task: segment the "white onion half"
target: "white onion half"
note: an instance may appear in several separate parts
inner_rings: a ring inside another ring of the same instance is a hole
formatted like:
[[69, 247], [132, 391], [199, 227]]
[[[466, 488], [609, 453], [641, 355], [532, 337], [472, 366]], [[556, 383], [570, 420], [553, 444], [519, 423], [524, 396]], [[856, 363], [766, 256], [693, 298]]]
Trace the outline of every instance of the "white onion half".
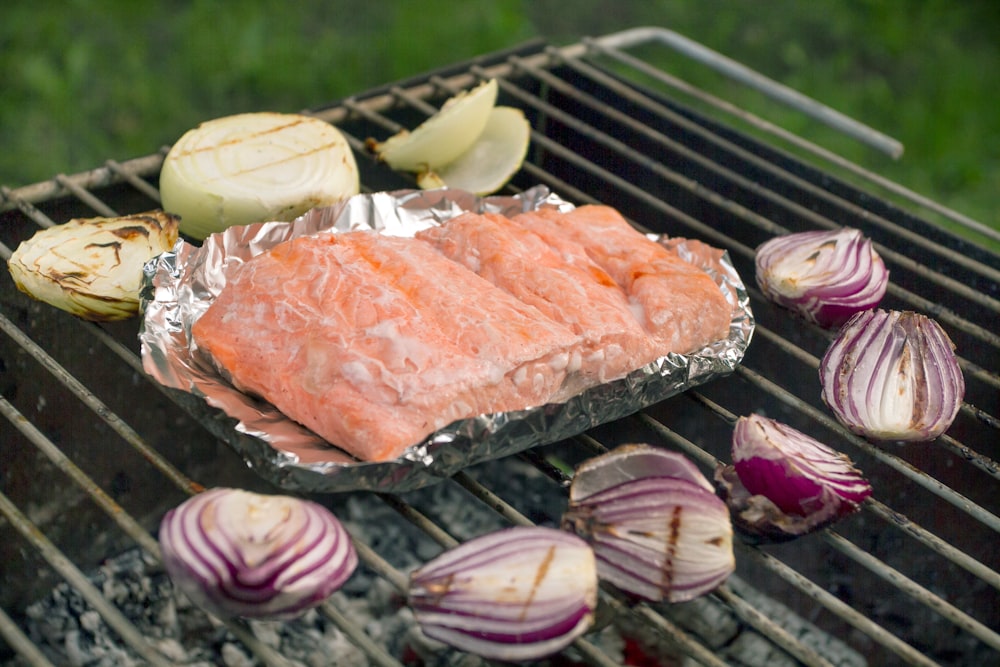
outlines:
[[159, 185], [164, 209], [181, 217], [181, 233], [197, 240], [231, 226], [273, 220], [288, 221], [315, 207], [330, 205], [359, 193], [360, 179], [353, 153], [341, 131], [322, 120], [304, 115], [259, 112], [233, 115], [208, 121], [187, 132], [172, 146], [162, 165]]
[[207, 611], [221, 617], [239, 616], [258, 619], [279, 620], [294, 618], [323, 602], [349, 578], [357, 564], [357, 557], [349, 535], [331, 511], [315, 503], [287, 496], [261, 495], [237, 489], [217, 488], [200, 493], [167, 513], [161, 522], [159, 537], [165, 567], [174, 584], [194, 602]]

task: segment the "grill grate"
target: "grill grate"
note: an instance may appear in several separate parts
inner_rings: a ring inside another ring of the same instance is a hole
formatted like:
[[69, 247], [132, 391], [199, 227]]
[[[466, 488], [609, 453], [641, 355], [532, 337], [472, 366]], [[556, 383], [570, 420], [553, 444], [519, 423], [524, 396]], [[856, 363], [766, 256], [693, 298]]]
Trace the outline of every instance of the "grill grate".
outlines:
[[[898, 151], [893, 141], [834, 114], [666, 31], [639, 30], [563, 47], [529, 46], [358, 96], [310, 112], [337, 125], [353, 143], [366, 191], [413, 187], [411, 182], [367, 158], [363, 141], [416, 125], [446, 98], [484, 78], [499, 77], [502, 103], [522, 107], [533, 126], [530, 159], [508, 188], [514, 192], [541, 182], [576, 203], [599, 202], [616, 206], [644, 230], [698, 238], [729, 251], [740, 274], [752, 283], [754, 247], [777, 233], [850, 224], [874, 239], [892, 274], [885, 307], [921, 311], [938, 319], [956, 342], [968, 386], [966, 402], [949, 434], [930, 444], [875, 446], [841, 428], [820, 403], [816, 369], [831, 335], [792, 319], [750, 287], [758, 333], [737, 373], [571, 440], [463, 472], [441, 485], [457, 498], [471, 496], [501, 524], [558, 522], [568, 481], [560, 468], [624, 442], [649, 440], [683, 452], [708, 471], [728, 456], [729, 433], [737, 416], [761, 410], [848, 453], [876, 489], [862, 512], [816, 535], [769, 548], [737, 544], [737, 576], [702, 602], [719, 606], [784, 659], [810, 665], [848, 664], [859, 655], [873, 664], [990, 664], [1000, 659], [1000, 578], [996, 552], [1000, 355], [1000, 260], [983, 247], [947, 232], [873, 193], [897, 196], [988, 237], [994, 232], [675, 79], [652, 63], [629, 54], [631, 47], [650, 44], [675, 48], [766, 90], [890, 153]], [[24, 632], [24, 608], [61, 579], [80, 593], [128, 647], [152, 665], [169, 662], [84, 574], [109, 554], [136, 547], [158, 560], [154, 530], [164, 510], [207, 485], [264, 488], [259, 480], [187, 414], [183, 398], [171, 403], [141, 371], [135, 322], [94, 326], [18, 295], [5, 271], [0, 288], [0, 407], [4, 461], [0, 499], [0, 635], [21, 664], [48, 665], [43, 648]], [[155, 182], [165, 150], [155, 154], [15, 189], [0, 188], [0, 254], [4, 257], [34, 230], [76, 217], [137, 212], [159, 205]], [[698, 628], [693, 606], [634, 605], [605, 592], [601, 611], [619, 631], [705, 665], [754, 664], [731, 637], [720, 643]], [[352, 502], [381, 504], [393, 510], [393, 522], [414, 527], [432, 544], [448, 548], [468, 533], [461, 514], [449, 517], [432, 492], [319, 498], [339, 510]], [[338, 597], [320, 609], [375, 665], [399, 665], [402, 658], [367, 631]], [[398, 593], [405, 589], [406, 571], [368, 534], [356, 542], [364, 567]], [[290, 664], [248, 624], [233, 621], [228, 628], [262, 664]], [[589, 664], [614, 665], [622, 659], [590, 636], [573, 644], [572, 658]], [[732, 128], [727, 112], [811, 155], [810, 162]], [[528, 475], [545, 501], [536, 506], [503, 481], [513, 474]], [[669, 97], [690, 96], [715, 108], [710, 117]], [[762, 601], [773, 600], [801, 621], [793, 623]]]

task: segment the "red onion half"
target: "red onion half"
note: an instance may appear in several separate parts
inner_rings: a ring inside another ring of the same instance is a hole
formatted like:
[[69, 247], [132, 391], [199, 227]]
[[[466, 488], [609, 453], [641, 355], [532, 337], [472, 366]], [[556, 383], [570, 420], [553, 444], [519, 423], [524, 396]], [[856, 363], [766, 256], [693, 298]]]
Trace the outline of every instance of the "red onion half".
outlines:
[[731, 509], [736, 527], [749, 536], [781, 541], [814, 531], [856, 511], [873, 490], [846, 455], [785, 424], [757, 415], [738, 419], [732, 435], [732, 466], [725, 466], [716, 471], [716, 478]]
[[409, 603], [424, 634], [459, 649], [490, 659], [509, 661], [534, 660], [561, 650], [590, 628], [597, 599], [597, 577], [593, 552], [582, 539], [562, 531], [541, 527], [514, 527], [478, 537], [444, 553], [410, 574]]
[[711, 591], [723, 582], [735, 568], [732, 540], [732, 528], [728, 508], [715, 494], [712, 486], [696, 467], [682, 455], [646, 445], [627, 445], [578, 466], [570, 492], [570, 504], [562, 519], [564, 529], [571, 530], [591, 544], [597, 559], [598, 575], [624, 592], [645, 600], [676, 602], [689, 600]]
[[321, 603], [347, 580], [357, 566], [357, 556], [349, 535], [333, 514], [317, 503], [286, 496], [261, 495], [237, 489], [217, 488], [196, 495], [167, 513], [161, 522], [159, 536], [165, 568], [175, 585], [203, 609], [222, 617], [240, 616], [257, 619], [282, 620], [296, 617]]
[[857, 229], [843, 228], [838, 230], [801, 232], [774, 238], [758, 247], [756, 254], [756, 281], [767, 298], [798, 313], [810, 321], [827, 328], [840, 326], [856, 313], [877, 306], [885, 294], [888, 282], [888, 271], [869, 240]]
[[961, 405], [965, 389], [964, 378], [954, 353], [954, 345], [943, 329], [931, 318], [909, 311], [886, 311], [881, 309], [857, 314], [843, 327], [821, 361], [819, 372], [823, 400], [841, 422], [854, 433], [876, 440], [903, 441], [923, 441], [935, 439], [950, 427]]

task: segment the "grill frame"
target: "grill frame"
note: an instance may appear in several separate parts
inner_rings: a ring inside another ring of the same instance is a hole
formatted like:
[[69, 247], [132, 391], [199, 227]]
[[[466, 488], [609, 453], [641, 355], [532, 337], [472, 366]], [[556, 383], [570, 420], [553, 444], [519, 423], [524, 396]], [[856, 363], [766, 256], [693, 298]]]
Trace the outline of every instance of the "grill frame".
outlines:
[[[905, 502], [906, 516], [880, 500], [868, 500], [861, 515], [793, 544], [769, 549], [737, 545], [741, 579], [772, 576], [761, 589], [778, 599], [796, 598], [799, 609], [819, 604], [818, 623], [830, 634], [860, 632], [874, 641], [852, 639], [877, 665], [883, 656], [931, 665], [926, 655], [825, 589], [838, 581], [807, 563], [794, 550], [823, 555], [821, 564], [851, 570], [850, 581], [887, 582], [889, 595], [905, 592], [965, 634], [979, 638], [979, 655], [995, 658], [1000, 654], [999, 619], [978, 608], [970, 615], [947, 602], [949, 585], [964, 584], [995, 596], [1000, 580], [987, 545], [1000, 525], [990, 485], [998, 477], [995, 445], [998, 417], [997, 334], [989, 329], [989, 312], [998, 312], [995, 254], [770, 145], [599, 66], [608, 60], [631, 66], [627, 48], [652, 41], [704, 55], [702, 48], [658, 30], [615, 35], [561, 48], [533, 45], [486, 57], [308, 111], [343, 128], [361, 157], [366, 136], [385, 136], [433, 112], [443, 99], [482, 78], [501, 77], [501, 99], [526, 109], [533, 121], [532, 151], [514, 189], [544, 182], [570, 201], [612, 203], [646, 229], [696, 237], [728, 249], [745, 281], [752, 276], [753, 246], [797, 224], [837, 225], [826, 211], [847, 210], [875, 240], [894, 270], [889, 299], [938, 317], [957, 341], [970, 390], [958, 423], [959, 439], [949, 435], [933, 444], [960, 474], [926, 457], [930, 447], [881, 448], [846, 433], [819, 405], [814, 370], [829, 335], [804, 326], [766, 303], [751, 286], [758, 330], [743, 365], [734, 375], [568, 442], [523, 455], [561, 487], [566, 481], [540, 452], [553, 452], [568, 459], [641, 437], [679, 449], [708, 470], [722, 457], [732, 420], [759, 405], [753, 394], [760, 391], [780, 418], [847, 451], [873, 479], [877, 499], [882, 488], [900, 488], [918, 500]], [[127, 395], [100, 397], [91, 388], [141, 376], [133, 324], [98, 326], [69, 318], [12, 293], [0, 302], [0, 325], [8, 345], [43, 369], [60, 394], [54, 402], [78, 401], [98, 427], [150, 463], [150, 477], [171, 490], [162, 502], [183, 498], [206, 482], [263, 488], [231, 453], [201, 433], [189, 452], [171, 451], [172, 442], [149, 443], [143, 414], [131, 414]], [[5, 239], [26, 238], [35, 225], [48, 226], [73, 217], [133, 212], [158, 201], [154, 185], [164, 151], [18, 189], [1, 188]], [[116, 489], [115, 477], [90, 468], [87, 451], [67, 442], [65, 431], [37, 418], [42, 411], [17, 385], [15, 401], [0, 398], [0, 412], [18, 433], [10, 441], [27, 442], [79, 487], [76, 498], [91, 498], [96, 514], [112, 518], [122, 535], [104, 547], [137, 544], [155, 557], [159, 549], [149, 533], [162, 506], [137, 517], [135, 494]], [[95, 555], [68, 554], [46, 541], [48, 529], [29, 519], [31, 490], [13, 488], [0, 495], [1, 534], [19, 534], [73, 586], [91, 596], [84, 572]], [[666, 610], [632, 606], [608, 593], [602, 602], [618, 616], [631, 618], [703, 664], [722, 664], [722, 659]], [[804, 664], [829, 664], [822, 655], [756, 610], [728, 584], [712, 597]], [[509, 499], [463, 472], [450, 480], [514, 525], [534, 522]], [[378, 664], [399, 664], [331, 602], [322, 610]], [[380, 498], [444, 548], [456, 539], [407, 499]], [[12, 602], [0, 604], [0, 636], [32, 664], [44, 664], [6, 609]], [[704, 156], [712, 151], [748, 166], [723, 185], [706, 184]], [[908, 552], [893, 553], [899, 543], [934, 559], [945, 573], [921, 586], [907, 569]], [[364, 564], [401, 590], [406, 576], [366, 543], [358, 544]], [[560, 90], [591, 83], [606, 97], [590, 107], [582, 94], [569, 101], [588, 111], [561, 118]], [[368, 159], [360, 159], [362, 181], [388, 190], [413, 184]], [[256, 638], [244, 623], [230, 628], [266, 664], [282, 664], [283, 659]], [[888, 546], [857, 547], [867, 536], [858, 526], [871, 520], [885, 523]], [[128, 644], [145, 645], [113, 607], [98, 609]], [[83, 331], [98, 351], [93, 359], [76, 359], [68, 330]], [[590, 664], [614, 664], [586, 639], [574, 647]], [[641, 151], [599, 129], [624, 124], [626, 133], [648, 142]], [[204, 472], [196, 462], [207, 449], [230, 473]], [[831, 194], [818, 210], [795, 199], [804, 190]], [[667, 127], [679, 127], [701, 151], [676, 147]], [[955, 520], [974, 528], [970, 537], [937, 536]], [[769, 188], [762, 178], [772, 168], [795, 176]], [[109, 351], [117, 360], [108, 380], [95, 368]], [[650, 146], [671, 148], [670, 163], [645, 154]], [[579, 147], [596, 143], [602, 152], [600, 164]], [[964, 485], [963, 475], [985, 476], [982, 488]], [[936, 263], [907, 256], [926, 238], [921, 250]], [[170, 407], [171, 419], [185, 419], [184, 405]], [[663, 71], [657, 82], [676, 90], [675, 82]], [[8, 491], [23, 493], [22, 508], [9, 500]], [[654, 112], [671, 120], [632, 121]], [[882, 180], [847, 166], [881, 189]], [[925, 205], [897, 185], [889, 191]], [[962, 221], [935, 204], [932, 211]], [[821, 160], [831, 156], [804, 145]], [[939, 483], [924, 468], [948, 481]]]

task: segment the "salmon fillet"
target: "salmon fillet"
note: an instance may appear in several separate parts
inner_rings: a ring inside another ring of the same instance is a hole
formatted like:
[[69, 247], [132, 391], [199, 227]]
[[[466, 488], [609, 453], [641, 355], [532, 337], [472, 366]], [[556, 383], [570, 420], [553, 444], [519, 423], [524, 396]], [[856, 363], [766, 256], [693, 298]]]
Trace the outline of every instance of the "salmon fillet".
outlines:
[[591, 384], [616, 379], [658, 358], [656, 345], [632, 313], [625, 293], [605, 271], [592, 262], [568, 263], [538, 235], [500, 215], [465, 213], [439, 226], [418, 232], [417, 238], [429, 242], [448, 258], [462, 264], [490, 282], [582, 336], [581, 357], [581, 377]]
[[422, 241], [361, 231], [298, 238], [281, 244], [245, 263], [191, 330], [195, 343], [242, 391], [265, 398], [287, 416], [364, 461], [387, 461], [455, 420], [487, 413], [523, 409], [549, 401], [572, 371], [580, 336], [447, 258]]
[[585, 205], [568, 212], [546, 209], [518, 214], [512, 219], [541, 237], [569, 263], [578, 265], [595, 264], [605, 271], [624, 291], [638, 320], [657, 342], [661, 356], [669, 352], [689, 353], [727, 335], [731, 317], [731, 309], [721, 291], [708, 274], [637, 231], [613, 208], [600, 205]]

